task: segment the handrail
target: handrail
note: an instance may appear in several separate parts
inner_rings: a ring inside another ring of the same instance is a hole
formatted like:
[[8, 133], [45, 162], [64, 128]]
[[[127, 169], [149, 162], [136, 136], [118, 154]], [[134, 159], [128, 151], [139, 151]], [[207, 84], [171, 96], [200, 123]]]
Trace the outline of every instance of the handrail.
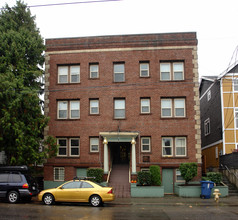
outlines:
[[238, 181], [238, 176], [233, 172], [231, 172], [229, 168], [225, 165], [221, 164], [221, 167], [224, 167], [229, 173], [234, 175]]
[[131, 175], [130, 166], [129, 169], [129, 183], [131, 183]]
[[106, 182], [108, 183], [109, 181], [112, 168], [111, 168], [108, 173], [107, 180]]

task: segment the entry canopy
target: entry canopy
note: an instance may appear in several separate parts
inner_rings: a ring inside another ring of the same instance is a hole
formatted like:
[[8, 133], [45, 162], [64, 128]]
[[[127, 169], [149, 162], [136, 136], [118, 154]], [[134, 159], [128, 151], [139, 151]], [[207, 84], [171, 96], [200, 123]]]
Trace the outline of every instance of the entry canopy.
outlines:
[[131, 142], [133, 138], [136, 139], [136, 137], [140, 134], [137, 132], [102, 132], [98, 133], [104, 138], [106, 138], [108, 142]]

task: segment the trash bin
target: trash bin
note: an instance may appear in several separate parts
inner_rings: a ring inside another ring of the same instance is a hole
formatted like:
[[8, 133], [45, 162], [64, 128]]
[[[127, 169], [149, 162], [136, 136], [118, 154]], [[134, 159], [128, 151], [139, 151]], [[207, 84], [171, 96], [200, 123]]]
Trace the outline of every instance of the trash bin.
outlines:
[[214, 186], [214, 182], [210, 181], [201, 181], [201, 195], [200, 197], [205, 199], [209, 199], [211, 196], [211, 191]]

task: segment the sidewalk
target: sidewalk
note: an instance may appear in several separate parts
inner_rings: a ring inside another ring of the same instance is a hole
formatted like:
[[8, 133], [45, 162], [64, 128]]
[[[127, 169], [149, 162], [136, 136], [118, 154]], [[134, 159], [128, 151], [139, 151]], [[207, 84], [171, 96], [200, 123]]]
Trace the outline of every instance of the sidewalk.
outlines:
[[229, 196], [224, 198], [220, 198], [218, 203], [215, 202], [214, 198], [207, 199], [195, 198], [185, 198], [179, 197], [172, 195], [166, 195], [165, 197], [161, 198], [117, 198], [112, 202], [110, 202], [110, 204], [117, 205], [149, 205], [170, 206], [238, 206], [238, 196]]

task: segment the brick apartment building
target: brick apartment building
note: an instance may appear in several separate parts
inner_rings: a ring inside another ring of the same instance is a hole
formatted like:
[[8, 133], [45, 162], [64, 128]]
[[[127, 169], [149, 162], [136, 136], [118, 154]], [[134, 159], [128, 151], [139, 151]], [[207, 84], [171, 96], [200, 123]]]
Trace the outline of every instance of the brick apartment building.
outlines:
[[165, 192], [173, 192], [173, 184], [180, 180], [180, 175], [177, 169], [182, 162], [197, 162], [199, 166], [198, 178], [200, 177], [201, 165], [200, 116], [196, 33], [189, 33], [150, 34], [132, 35], [88, 37], [53, 39], [46, 39], [45, 114], [50, 117], [49, 125], [45, 131], [45, 135], [51, 135], [57, 138], [59, 146], [58, 156], [47, 160], [44, 167], [44, 174], [45, 188], [50, 187], [71, 179], [77, 175], [85, 175], [88, 167], [98, 167], [104, 169], [105, 179], [109, 173], [113, 171], [113, 164], [120, 163], [128, 164], [128, 168], [132, 177], [140, 170], [148, 169], [150, 165], [160, 165], [162, 173], [162, 182], [166, 185]]

